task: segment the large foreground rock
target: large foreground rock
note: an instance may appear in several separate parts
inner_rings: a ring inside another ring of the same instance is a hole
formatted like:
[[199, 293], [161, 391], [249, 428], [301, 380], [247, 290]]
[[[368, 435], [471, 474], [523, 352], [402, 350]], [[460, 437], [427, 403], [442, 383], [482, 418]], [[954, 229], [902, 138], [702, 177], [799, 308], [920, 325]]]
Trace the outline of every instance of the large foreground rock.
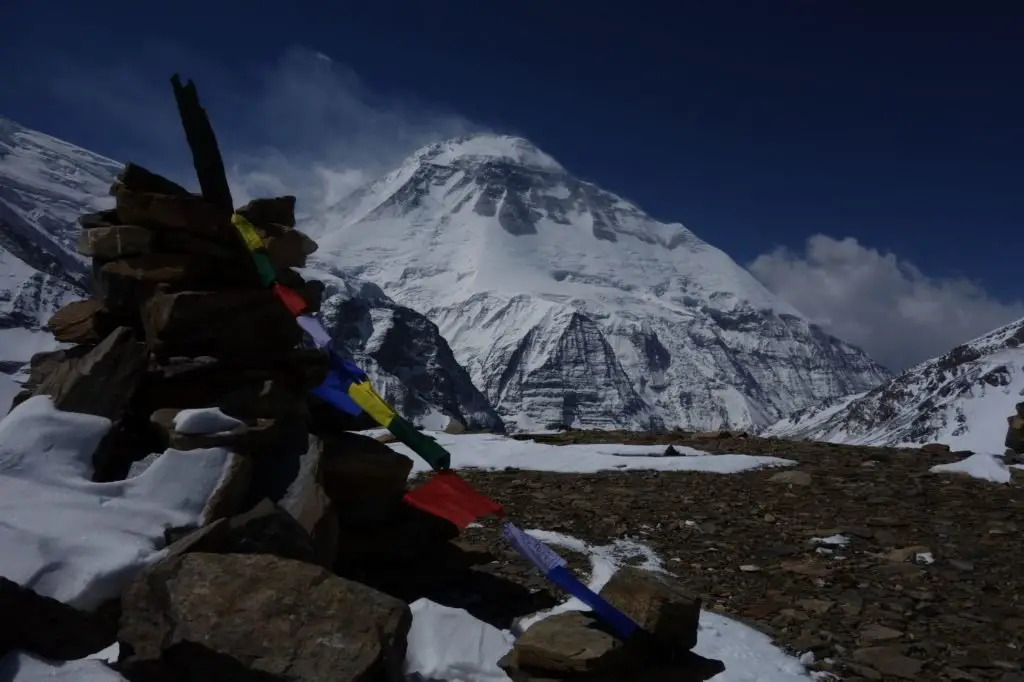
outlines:
[[650, 639], [641, 634], [624, 642], [609, 633], [591, 613], [569, 612], [548, 617], [533, 625], [518, 639], [514, 648], [498, 663], [514, 682], [616, 682], [630, 680], [649, 682], [704, 682], [726, 669], [720, 661], [705, 658], [687, 651], [672, 656], [652, 646]]
[[400, 680], [411, 616], [407, 604], [366, 587], [337, 577], [315, 565], [263, 555], [230, 555], [191, 553], [170, 558], [141, 575], [125, 593], [119, 639], [131, 652], [123, 664], [123, 674], [134, 682], [144, 681], [207, 682], [328, 682]]
[[77, 362], [61, 362], [55, 365], [34, 390], [32, 395], [47, 395], [52, 398], [55, 406], [60, 410], [101, 416], [116, 421], [133, 395], [146, 367], [146, 348], [137, 342], [131, 329], [126, 327], [119, 327], [108, 335], [100, 344], [90, 350]]
[[632, 619], [643, 629], [666, 646], [679, 651], [692, 649], [696, 645], [701, 607], [701, 602], [671, 577], [633, 567], [624, 567], [617, 571], [602, 589], [599, 594]]

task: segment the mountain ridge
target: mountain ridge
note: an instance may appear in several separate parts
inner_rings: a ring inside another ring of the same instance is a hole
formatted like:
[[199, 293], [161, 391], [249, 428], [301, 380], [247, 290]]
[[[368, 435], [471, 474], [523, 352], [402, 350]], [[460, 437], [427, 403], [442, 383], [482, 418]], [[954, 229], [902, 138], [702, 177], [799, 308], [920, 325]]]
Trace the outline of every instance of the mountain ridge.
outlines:
[[827, 405], [813, 406], [792, 414], [769, 427], [763, 435], [818, 440], [855, 445], [901, 446], [940, 442], [962, 450], [1002, 453], [1007, 416], [1014, 414], [1014, 404], [1024, 400], [1024, 322], [1022, 318], [955, 347], [948, 352], [917, 364], [869, 391], [840, 398]]

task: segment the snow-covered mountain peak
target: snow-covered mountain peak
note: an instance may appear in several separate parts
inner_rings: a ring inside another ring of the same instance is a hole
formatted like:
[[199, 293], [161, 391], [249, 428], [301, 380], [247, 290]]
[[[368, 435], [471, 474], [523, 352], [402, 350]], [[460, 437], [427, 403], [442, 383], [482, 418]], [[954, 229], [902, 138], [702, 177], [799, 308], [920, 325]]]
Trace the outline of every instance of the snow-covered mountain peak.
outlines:
[[553, 158], [539, 149], [529, 141], [520, 137], [505, 135], [484, 133], [465, 136], [428, 145], [413, 154], [411, 158], [420, 163], [428, 163], [441, 166], [460, 166], [470, 163], [504, 162], [538, 171], [549, 172], [564, 172], [564, 168]]
[[77, 216], [82, 212], [113, 205], [107, 190], [120, 168], [119, 163], [48, 135], [27, 128], [0, 116], [0, 247], [10, 252], [35, 269], [59, 277], [78, 277], [85, 272], [85, 260], [75, 252], [75, 244], [78, 235]]
[[[480, 388], [505, 416], [525, 429], [555, 423], [646, 428], [662, 423], [704, 428], [764, 425], [801, 405], [874, 385], [887, 374], [860, 351], [824, 334], [726, 255], [679, 223], [661, 223], [631, 203], [555, 166], [517, 161], [536, 158], [528, 141], [498, 136], [477, 136], [438, 143], [414, 154], [395, 170], [321, 216], [318, 261], [378, 284], [393, 298], [434, 320]], [[533, 395], [532, 383], [545, 387]]]
[[386, 269], [405, 282], [417, 278], [423, 298], [415, 303], [425, 310], [485, 292], [506, 297], [529, 294], [561, 303], [570, 303], [599, 315], [598, 302], [636, 310], [632, 317], [642, 317], [645, 307], [668, 305], [683, 311], [706, 306], [724, 312], [747, 307], [802, 318], [801, 313], [774, 295], [723, 252], [705, 242], [681, 224], [659, 222], [628, 201], [569, 174], [558, 166], [523, 163], [504, 153], [510, 150], [527, 159], [548, 158], [525, 140], [505, 136], [480, 135], [437, 143], [418, 151], [394, 171], [352, 195], [320, 218], [319, 237], [323, 254], [349, 252], [366, 254], [362, 273], [384, 286], [392, 277], [380, 275]]

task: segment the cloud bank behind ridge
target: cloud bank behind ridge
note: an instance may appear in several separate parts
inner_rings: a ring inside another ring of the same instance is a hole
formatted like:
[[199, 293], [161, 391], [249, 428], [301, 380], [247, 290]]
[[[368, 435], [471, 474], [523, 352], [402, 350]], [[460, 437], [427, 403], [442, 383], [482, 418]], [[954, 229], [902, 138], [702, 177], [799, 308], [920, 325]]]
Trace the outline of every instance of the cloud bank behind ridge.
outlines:
[[803, 253], [781, 247], [758, 257], [746, 267], [769, 288], [832, 334], [862, 348], [883, 365], [896, 371], [945, 352], [957, 345], [1024, 316], [1024, 301], [1004, 302], [995, 299], [967, 278], [931, 278], [909, 262], [860, 244], [855, 238], [838, 239], [820, 234], [808, 238]]

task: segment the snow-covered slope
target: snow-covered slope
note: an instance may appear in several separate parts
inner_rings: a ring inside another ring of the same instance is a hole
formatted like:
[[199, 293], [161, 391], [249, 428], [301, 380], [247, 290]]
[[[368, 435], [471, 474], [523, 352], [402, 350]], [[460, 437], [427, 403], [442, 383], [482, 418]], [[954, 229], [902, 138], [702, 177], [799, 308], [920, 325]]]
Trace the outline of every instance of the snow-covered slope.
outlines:
[[858, 349], [827, 335], [766, 289], [724, 253], [679, 224], [658, 223], [629, 202], [569, 175], [558, 163], [523, 139], [481, 134], [432, 145], [415, 153], [400, 167], [321, 216], [320, 261], [379, 284], [396, 301], [424, 313], [437, 324], [463, 366], [510, 426], [526, 429], [558, 424], [632, 428], [679, 425], [696, 428], [765, 426], [795, 409], [873, 387], [888, 374]]
[[51, 336], [40, 328], [55, 310], [70, 301], [84, 296], [88, 263], [74, 251], [78, 228], [76, 220], [81, 213], [111, 206], [113, 201], [108, 195], [109, 185], [120, 168], [118, 163], [47, 135], [27, 129], [0, 116], [0, 372], [10, 373], [30, 358], [33, 353], [57, 347]]
[[946, 443], [955, 449], [1001, 453], [1006, 432], [1006, 418], [1014, 412], [1015, 404], [1024, 400], [1024, 318], [953, 349], [948, 353], [916, 365], [871, 391], [842, 398], [829, 405], [805, 408], [771, 426], [765, 435], [867, 445], [889, 445], [936, 442]]
[[[34, 353], [59, 347], [43, 326], [55, 310], [70, 301], [87, 297], [88, 262], [74, 251], [80, 229], [76, 221], [80, 214], [114, 205], [107, 191], [122, 164], [0, 118], [0, 375], [14, 375]], [[422, 423], [440, 413], [455, 417], [471, 428], [504, 429], [501, 421], [458, 363], [434, 324], [421, 315], [388, 299], [378, 287], [326, 272], [325, 313], [334, 330], [367, 367], [377, 386], [407, 417]], [[7, 376], [0, 385], [0, 407], [9, 402], [7, 394], [14, 390]]]

